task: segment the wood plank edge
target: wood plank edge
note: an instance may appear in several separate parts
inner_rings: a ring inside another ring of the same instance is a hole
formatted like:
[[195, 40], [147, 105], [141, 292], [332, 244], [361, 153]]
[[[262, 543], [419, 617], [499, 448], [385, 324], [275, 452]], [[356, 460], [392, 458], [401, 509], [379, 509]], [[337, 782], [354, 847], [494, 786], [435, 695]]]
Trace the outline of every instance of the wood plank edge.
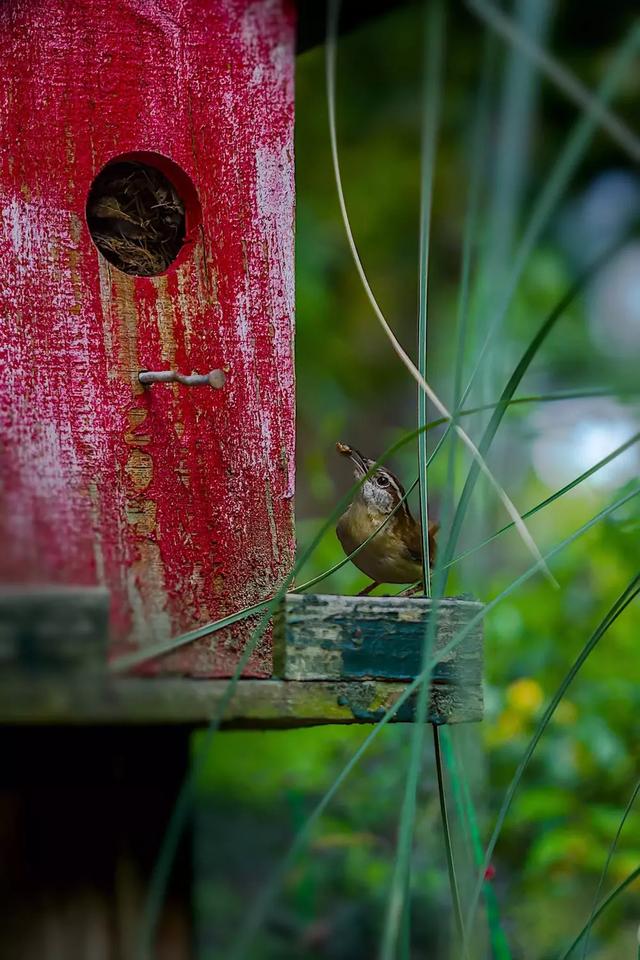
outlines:
[[[228, 685], [228, 680], [209, 680], [178, 678], [112, 678], [105, 680], [83, 676], [77, 678], [4, 676], [0, 680], [0, 724], [21, 726], [56, 725], [184, 724], [196, 727], [208, 724], [214, 716]], [[234, 696], [224, 715], [223, 725], [227, 727], [282, 728], [322, 724], [373, 723], [395, 702], [406, 688], [404, 683], [368, 681], [295, 681], [247, 679], [239, 682]], [[454, 687], [434, 685], [429, 720], [438, 723], [474, 722], [483, 719], [483, 701], [481, 688]], [[395, 722], [412, 722], [413, 708], [410, 700], [399, 712]]]

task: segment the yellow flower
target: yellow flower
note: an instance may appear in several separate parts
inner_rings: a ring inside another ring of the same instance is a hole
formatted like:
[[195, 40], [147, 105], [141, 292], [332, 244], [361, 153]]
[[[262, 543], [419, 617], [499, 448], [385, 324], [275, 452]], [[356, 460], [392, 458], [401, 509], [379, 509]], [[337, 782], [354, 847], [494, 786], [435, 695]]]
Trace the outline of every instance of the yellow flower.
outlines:
[[511, 708], [523, 714], [527, 715], [534, 714], [541, 705], [544, 699], [544, 693], [539, 683], [531, 678], [522, 678], [510, 684], [507, 690], [507, 701]]
[[515, 737], [522, 733], [523, 729], [522, 716], [512, 709], [508, 708], [502, 712], [493, 726], [486, 728], [486, 741], [489, 746], [499, 746], [504, 743], [508, 743]]

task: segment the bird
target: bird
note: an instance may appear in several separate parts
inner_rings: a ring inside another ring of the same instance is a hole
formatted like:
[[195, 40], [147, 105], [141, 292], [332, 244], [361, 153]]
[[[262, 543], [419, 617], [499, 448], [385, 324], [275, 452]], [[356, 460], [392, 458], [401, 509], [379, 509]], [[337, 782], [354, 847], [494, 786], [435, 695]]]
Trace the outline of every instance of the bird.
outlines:
[[[378, 466], [360, 486], [352, 502], [337, 522], [336, 534], [346, 554], [350, 554], [363, 544], [390, 515], [400, 505], [385, 525], [353, 559], [353, 563], [373, 581], [359, 595], [366, 595], [381, 583], [412, 583], [423, 580], [421, 525], [413, 517], [406, 501], [404, 488], [396, 476], [384, 467]], [[350, 445], [339, 442], [335, 445], [338, 453], [350, 459], [354, 465], [354, 478], [360, 481], [375, 465], [376, 461], [366, 457]], [[430, 521], [428, 533], [430, 566], [434, 562], [438, 524]]]

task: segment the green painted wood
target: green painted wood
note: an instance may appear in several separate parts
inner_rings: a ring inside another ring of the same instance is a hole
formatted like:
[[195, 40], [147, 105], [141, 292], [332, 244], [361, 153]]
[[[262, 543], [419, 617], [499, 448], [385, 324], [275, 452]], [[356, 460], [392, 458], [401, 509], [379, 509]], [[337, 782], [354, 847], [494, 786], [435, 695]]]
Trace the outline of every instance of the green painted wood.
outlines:
[[37, 588], [6, 587], [0, 590], [0, 668], [18, 665], [30, 671], [86, 669], [92, 666], [105, 664], [108, 643], [109, 593], [107, 589], [90, 587], [66, 587], [53, 586]]
[[[482, 603], [467, 599], [447, 598], [435, 605], [430, 599], [398, 597], [362, 597], [306, 594], [300, 595], [291, 594], [286, 596], [274, 623], [274, 664], [278, 676], [292, 680], [320, 680], [373, 678], [384, 680], [411, 680], [420, 672], [427, 618], [437, 615], [436, 652], [443, 649], [482, 608]], [[472, 688], [482, 684], [483, 623], [479, 622], [470, 634], [434, 667], [433, 683], [457, 685]]]
[[[3, 671], [0, 675], [0, 724], [34, 726], [46, 724], [71, 725], [89, 724], [104, 725], [172, 724], [205, 725], [216, 713], [229, 683], [225, 680], [199, 680], [180, 678], [116, 678], [94, 674], [40, 675]], [[406, 683], [361, 680], [332, 681], [240, 680], [231, 703], [223, 714], [226, 727], [289, 728], [320, 724], [371, 723], [377, 721], [406, 689]], [[482, 695], [479, 688], [472, 692], [463, 687], [435, 684], [432, 693], [429, 720], [436, 723], [455, 723], [482, 719]], [[410, 722], [414, 716], [413, 705], [410, 700], [399, 712], [397, 721]]]

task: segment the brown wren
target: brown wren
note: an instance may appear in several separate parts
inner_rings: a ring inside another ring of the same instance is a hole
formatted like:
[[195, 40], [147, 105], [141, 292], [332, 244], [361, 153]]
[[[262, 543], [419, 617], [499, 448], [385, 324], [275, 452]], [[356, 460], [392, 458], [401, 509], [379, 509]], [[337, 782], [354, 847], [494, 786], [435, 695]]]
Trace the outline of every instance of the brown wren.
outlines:
[[[353, 563], [374, 581], [361, 594], [366, 594], [382, 583], [412, 583], [423, 579], [421, 526], [413, 517], [405, 499], [385, 525], [353, 559]], [[389, 516], [405, 495], [404, 487], [391, 471], [380, 465], [361, 485], [349, 507], [338, 521], [336, 532], [343, 548], [348, 555], [364, 543]], [[340, 454], [349, 458], [354, 464], [354, 478], [360, 480], [376, 463], [347, 444], [337, 443], [336, 448]], [[438, 523], [429, 522], [429, 560], [432, 567], [435, 555], [435, 535], [438, 529]]]

